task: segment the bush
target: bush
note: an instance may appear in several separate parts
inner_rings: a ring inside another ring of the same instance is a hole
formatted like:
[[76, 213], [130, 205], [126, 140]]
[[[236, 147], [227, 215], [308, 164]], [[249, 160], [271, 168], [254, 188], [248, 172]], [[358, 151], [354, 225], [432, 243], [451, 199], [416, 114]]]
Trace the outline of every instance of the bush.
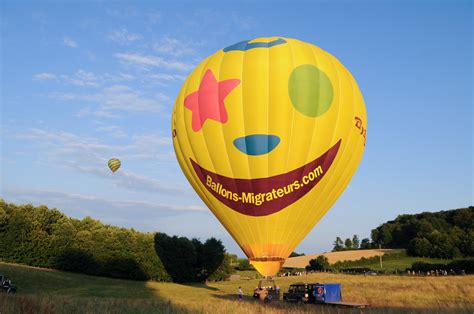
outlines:
[[221, 264], [217, 269], [217, 270], [212, 273], [208, 278], [208, 280], [213, 281], [221, 281], [228, 280], [230, 276], [234, 273], [235, 273], [235, 269], [231, 266], [230, 261], [231, 263], [231, 255], [229, 254], [225, 254], [224, 258]]
[[251, 265], [249, 260], [245, 258], [246, 259], [239, 259], [239, 263], [237, 269], [242, 271], [247, 270], [254, 270], [254, 269], [253, 265]]
[[426, 272], [434, 270], [444, 270], [448, 271], [452, 270], [456, 272], [460, 272], [464, 270], [466, 273], [470, 274], [474, 273], [474, 259], [459, 259], [446, 264], [435, 263], [417, 262], [412, 265], [411, 270], [417, 271]]
[[325, 270], [330, 268], [330, 265], [327, 258], [325, 256], [321, 255], [315, 259], [311, 259], [308, 266], [306, 266], [306, 270], [317, 270], [317, 271], [321, 270]]

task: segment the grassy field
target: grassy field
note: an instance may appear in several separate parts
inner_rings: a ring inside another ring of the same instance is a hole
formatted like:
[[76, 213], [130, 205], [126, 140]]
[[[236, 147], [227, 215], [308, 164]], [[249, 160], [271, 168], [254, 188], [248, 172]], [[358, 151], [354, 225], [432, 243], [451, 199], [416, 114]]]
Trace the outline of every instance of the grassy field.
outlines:
[[[360, 310], [349, 310], [313, 305], [295, 305], [276, 302], [266, 305], [252, 299], [253, 290], [258, 283], [257, 279], [220, 282], [216, 283], [185, 285], [170, 283], [146, 282], [130, 281], [96, 277], [9, 264], [0, 263], [0, 273], [11, 277], [20, 289], [17, 295], [11, 296], [0, 294], [0, 313], [7, 313], [288, 313], [307, 313], [317, 311], [323, 313], [360, 313]], [[322, 273], [299, 277], [278, 278], [277, 282], [284, 291], [292, 283], [300, 281], [330, 283], [338, 282], [342, 284], [344, 300], [371, 303], [371, 308], [362, 311], [368, 313], [411, 313], [415, 312], [434, 313], [472, 313], [474, 309], [474, 276], [450, 277], [365, 276], [355, 275], [342, 275]], [[246, 297], [243, 302], [236, 301], [236, 290], [241, 285]]]
[[[335, 252], [331, 252], [322, 254], [327, 257], [329, 262], [333, 264], [340, 261], [351, 261], [343, 268], [369, 268], [375, 270], [393, 271], [397, 270], [402, 272], [406, 269], [411, 267], [413, 263], [417, 262], [436, 263], [444, 264], [449, 262], [452, 260], [447, 260], [431, 258], [415, 257], [407, 256], [404, 252], [404, 250], [389, 250], [383, 249], [381, 250], [359, 250]], [[301, 256], [287, 259], [287, 261], [284, 265], [284, 267], [289, 267], [302, 268], [309, 264], [309, 260], [315, 258], [321, 254], [313, 254], [315, 255]], [[382, 263], [383, 268], [380, 268], [380, 263], [378, 258], [371, 260], [359, 260], [363, 257], [367, 258], [380, 256], [378, 255], [382, 255], [383, 265]]]
[[284, 267], [295, 268], [304, 268], [308, 265], [310, 260], [316, 258], [321, 255], [325, 256], [330, 264], [333, 264], [340, 261], [352, 261], [361, 259], [363, 257], [367, 258], [377, 256], [383, 255], [387, 253], [391, 253], [400, 251], [402, 250], [382, 249], [371, 249], [369, 250], [352, 250], [346, 251], [330, 252], [318, 254], [312, 254], [308, 255], [289, 258], [284, 262]]
[[[403, 271], [407, 268], [409, 268], [416, 262], [436, 263], [445, 264], [452, 260], [448, 260], [429, 258], [417, 257], [403, 256], [405, 257], [394, 259], [389, 259], [383, 260], [383, 266], [382, 270], [391, 271], [399, 270]], [[379, 261], [370, 261], [363, 263], [359, 263], [358, 265], [354, 265], [355, 268], [360, 267], [369, 268], [375, 270], [381, 270]]]

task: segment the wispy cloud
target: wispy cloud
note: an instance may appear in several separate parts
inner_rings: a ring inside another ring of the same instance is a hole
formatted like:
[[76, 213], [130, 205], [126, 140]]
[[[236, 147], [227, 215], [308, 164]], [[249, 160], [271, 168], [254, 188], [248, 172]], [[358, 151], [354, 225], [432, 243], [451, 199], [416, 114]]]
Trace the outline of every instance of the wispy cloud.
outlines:
[[196, 52], [193, 47], [197, 46], [195, 42], [191, 43], [190, 41], [186, 40], [181, 40], [172, 37], [166, 36], [153, 44], [153, 49], [157, 52], [161, 54], [171, 55], [176, 56], [188, 55], [195, 54]]
[[57, 80], [57, 76], [55, 74], [46, 72], [41, 72], [43, 73], [38, 73], [33, 76], [35, 80]]
[[117, 138], [126, 138], [128, 137], [126, 133], [118, 126], [114, 125], [101, 125], [96, 128], [96, 131], [101, 132], [107, 133], [108, 134], [112, 137]]
[[[123, 163], [135, 161], [151, 160], [168, 163], [174, 162], [171, 139], [159, 133], [139, 134], [123, 137], [119, 144], [109, 144], [97, 138], [84, 136], [62, 131], [51, 131], [43, 129], [33, 128], [22, 133], [8, 134], [18, 140], [27, 140], [33, 143], [41, 154], [37, 156], [45, 156], [50, 159], [48, 163], [53, 162], [61, 166], [81, 172], [94, 175], [113, 182], [116, 185], [132, 191], [146, 191], [155, 193], [178, 194], [191, 192], [188, 186], [169, 184], [126, 169], [122, 169], [111, 177], [109, 170], [106, 166], [108, 159], [114, 156], [120, 158]], [[101, 125], [103, 131], [121, 130], [118, 126]]]
[[81, 109], [76, 115], [78, 117], [83, 117], [91, 115], [109, 118], [113, 118], [117, 117], [117, 112], [140, 112], [161, 113], [165, 111], [165, 104], [171, 101], [167, 95], [160, 93], [156, 93], [153, 95], [144, 95], [144, 93], [138, 90], [125, 85], [113, 85], [103, 88], [96, 93], [83, 94], [67, 92], [56, 92], [49, 94], [50, 98], [62, 101], [69, 101], [78, 100], [95, 104], [94, 108], [87, 106]]
[[185, 75], [174, 74], [162, 73], [154, 73], [143, 77], [145, 79], [151, 83], [154, 84], [162, 85], [166, 85], [177, 82], [182, 82], [186, 79]]
[[68, 81], [73, 85], [87, 87], [85, 86], [94, 87], [99, 86], [99, 79], [94, 73], [85, 71], [85, 70], [80, 69], [72, 76], [67, 76], [63, 75], [62, 78], [66, 79]]
[[102, 85], [118, 83], [123, 82], [132, 81], [137, 78], [132, 74], [119, 72], [120, 73], [105, 73], [101, 75], [82, 69], [78, 69], [77, 71], [72, 74], [57, 74], [46, 72], [38, 73], [33, 75], [33, 79], [38, 80], [52, 80], [60, 82], [66, 84], [71, 84], [76, 86], [85, 87], [98, 87]]
[[170, 100], [169, 97], [163, 94], [159, 93], [150, 98], [143, 96], [141, 92], [124, 85], [113, 85], [102, 90], [102, 92], [96, 96], [101, 104], [102, 109], [107, 110], [139, 111], [154, 112], [161, 112], [163, 109], [163, 103]]
[[65, 101], [69, 101], [73, 100], [77, 98], [77, 95], [73, 93], [67, 92], [54, 92], [50, 94], [49, 97], [56, 100]]
[[114, 31], [108, 35], [108, 39], [109, 39], [121, 45], [126, 45], [143, 38], [143, 36], [139, 34], [129, 32], [126, 28], [122, 28]]
[[[106, 168], [106, 164], [105, 160], [102, 164], [94, 166], [87, 166], [80, 164], [82, 163], [67, 161], [65, 165], [80, 172], [94, 175], [113, 182], [116, 186], [124, 188], [131, 191], [137, 191], [141, 192], [145, 191], [153, 193], [170, 195], [171, 194], [178, 195], [183, 194], [189, 194], [191, 191], [187, 186], [171, 186], [168, 182], [164, 182], [129, 171], [122, 169], [111, 176], [110, 170]], [[119, 159], [124, 163], [123, 157]]]
[[103, 222], [121, 226], [135, 227], [148, 226], [150, 221], [157, 220], [163, 217], [176, 215], [181, 213], [204, 212], [208, 211], [204, 206], [195, 204], [186, 205], [176, 204], [168, 204], [160, 202], [150, 202], [138, 200], [120, 200], [108, 199], [101, 197], [76, 193], [69, 193], [55, 190], [41, 189], [24, 189], [20, 188], [14, 189], [10, 188], [2, 191], [3, 196], [7, 202], [12, 202], [18, 204], [46, 205], [51, 208], [58, 208], [66, 214], [75, 218], [81, 219], [87, 216], [92, 216], [103, 221]]
[[78, 46], [77, 42], [69, 37], [64, 37], [63, 40], [63, 44], [69, 47], [73, 48], [77, 48]]
[[156, 56], [139, 54], [137, 53], [116, 53], [115, 56], [120, 61], [125, 64], [137, 66], [143, 69], [149, 69], [153, 67], [159, 67], [171, 70], [186, 71], [190, 70], [194, 67], [192, 64], [178, 61], [172, 61]]

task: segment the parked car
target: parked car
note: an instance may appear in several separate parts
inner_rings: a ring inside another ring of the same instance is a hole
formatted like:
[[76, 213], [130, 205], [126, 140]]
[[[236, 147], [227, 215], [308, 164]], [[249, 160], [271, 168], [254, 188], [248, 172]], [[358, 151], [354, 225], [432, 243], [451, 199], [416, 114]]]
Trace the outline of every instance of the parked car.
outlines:
[[283, 300], [287, 302], [308, 303], [314, 303], [315, 299], [313, 293], [314, 290], [319, 283], [303, 283], [301, 282], [290, 285], [289, 290], [283, 294]]

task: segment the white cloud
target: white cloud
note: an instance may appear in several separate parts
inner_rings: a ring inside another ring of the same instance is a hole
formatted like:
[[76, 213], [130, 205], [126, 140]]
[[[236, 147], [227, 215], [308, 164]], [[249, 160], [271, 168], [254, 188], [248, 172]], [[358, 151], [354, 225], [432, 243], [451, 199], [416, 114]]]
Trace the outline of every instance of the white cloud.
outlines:
[[85, 70], [80, 69], [71, 77], [65, 76], [61, 76], [66, 79], [72, 84], [77, 86], [88, 87], [94, 87], [99, 86], [99, 77], [97, 77], [94, 73], [85, 71]]
[[127, 136], [125, 132], [118, 126], [114, 125], [101, 125], [103, 126], [98, 126], [96, 129], [96, 131], [106, 133], [115, 138], [127, 138]]
[[72, 93], [62, 92], [54, 92], [49, 95], [50, 98], [62, 101], [69, 101], [73, 100], [77, 98], [77, 95]]
[[52, 73], [43, 72], [34, 75], [34, 79], [39, 80], [57, 80], [57, 76], [56, 75]]
[[105, 111], [116, 110], [136, 112], [140, 111], [151, 112], [160, 112], [164, 109], [163, 103], [170, 100], [166, 95], [158, 93], [152, 97], [145, 97], [138, 91], [127, 86], [121, 85], [114, 85], [103, 89], [101, 93], [91, 96], [91, 100], [97, 100], [101, 105], [101, 109]]
[[112, 84], [121, 82], [132, 81], [136, 79], [134, 75], [126, 73], [118, 72], [120, 73], [107, 73], [100, 75], [87, 71], [83, 69], [78, 69], [75, 73], [71, 75], [63, 74], [57, 74], [46, 72], [38, 73], [33, 75], [34, 80], [53, 80], [67, 84], [71, 84], [76, 86], [85, 87], [96, 87], [107, 84]]
[[[184, 193], [188, 195], [191, 191], [190, 188], [183, 186], [175, 186], [171, 185], [167, 182], [163, 182], [152, 178], [123, 169], [123, 167], [112, 176], [110, 171], [106, 166], [106, 159], [103, 162], [94, 166], [86, 166], [81, 163], [68, 161], [64, 165], [68, 167], [84, 173], [91, 174], [113, 182], [116, 186], [124, 188], [131, 191], [147, 192], [170, 195], [170, 194], [179, 195]], [[123, 158], [118, 156], [122, 163], [123, 165], [128, 159]], [[110, 154], [110, 156], [117, 156], [115, 155]]]
[[147, 76], [146, 78], [152, 82], [153, 83], [155, 83], [163, 85], [167, 83], [168, 82], [175, 82], [184, 81], [186, 78], [186, 76], [182, 75], [163, 73], [155, 73]]
[[[34, 143], [39, 156], [46, 156], [51, 159], [49, 162], [85, 173], [91, 174], [111, 181], [118, 186], [135, 191], [146, 191], [154, 193], [178, 194], [191, 192], [188, 186], [175, 185], [148, 177], [144, 175], [123, 169], [111, 176], [109, 170], [106, 166], [108, 159], [114, 156], [122, 160], [123, 165], [126, 161], [151, 160], [155, 162], [175, 163], [171, 140], [159, 133], [136, 134], [131, 136], [122, 138], [119, 144], [108, 144], [96, 138], [84, 136], [62, 131], [55, 132], [37, 128], [34, 128], [22, 133], [9, 134], [14, 138], [20, 140], [27, 140]], [[118, 126], [102, 126], [102, 130], [111, 132], [115, 129], [121, 130]]]
[[101, 110], [96, 110], [92, 112], [92, 115], [97, 117], [108, 118], [119, 118], [119, 115], [113, 113], [109, 111]]
[[78, 46], [78, 44], [72, 39], [68, 37], [64, 37], [63, 40], [63, 44], [69, 47], [73, 48], [77, 48]]
[[138, 200], [118, 200], [76, 193], [70, 193], [61, 191], [45, 189], [17, 188], [15, 189], [10, 188], [2, 191], [3, 196], [7, 202], [12, 202], [18, 204], [46, 205], [51, 208], [58, 208], [67, 215], [80, 219], [89, 216], [102, 220], [102, 222], [115, 225], [132, 227], [148, 226], [150, 221], [157, 220], [163, 217], [177, 215], [185, 213], [207, 213], [208, 211], [204, 206], [192, 204], [165, 204], [161, 202], [150, 202]]
[[131, 43], [137, 40], [139, 40], [143, 38], [143, 36], [139, 34], [130, 33], [127, 29], [123, 28], [119, 30], [116, 30], [108, 35], [108, 39], [109, 39], [117, 43], [122, 45], [126, 45]]
[[131, 75], [132, 74], [123, 73], [111, 74], [107, 73], [104, 75], [104, 79], [105, 81], [114, 83], [126, 81], [132, 81], [136, 79], [135, 76]]
[[195, 50], [191, 47], [196, 46], [196, 42], [191, 45], [189, 41], [185, 41], [170, 37], [165, 37], [158, 41], [153, 44], [153, 48], [156, 52], [168, 55], [176, 56], [187, 55], [195, 54]]
[[144, 55], [135, 53], [118, 53], [114, 56], [125, 64], [134, 65], [146, 70], [152, 67], [160, 67], [172, 70], [187, 71], [195, 67], [191, 64], [177, 61], [169, 61], [157, 56]]
[[108, 118], [117, 118], [116, 111], [129, 112], [141, 112], [160, 113], [164, 112], [165, 104], [171, 101], [167, 95], [159, 93], [149, 96], [145, 95], [141, 92], [128, 86], [122, 85], [113, 85], [104, 88], [95, 93], [87, 94], [62, 93], [60, 92], [51, 93], [50, 97], [57, 100], [64, 101], [78, 100], [97, 104], [96, 108], [92, 108], [88, 106], [80, 110], [76, 115], [78, 117], [84, 117], [90, 115], [98, 116]]

